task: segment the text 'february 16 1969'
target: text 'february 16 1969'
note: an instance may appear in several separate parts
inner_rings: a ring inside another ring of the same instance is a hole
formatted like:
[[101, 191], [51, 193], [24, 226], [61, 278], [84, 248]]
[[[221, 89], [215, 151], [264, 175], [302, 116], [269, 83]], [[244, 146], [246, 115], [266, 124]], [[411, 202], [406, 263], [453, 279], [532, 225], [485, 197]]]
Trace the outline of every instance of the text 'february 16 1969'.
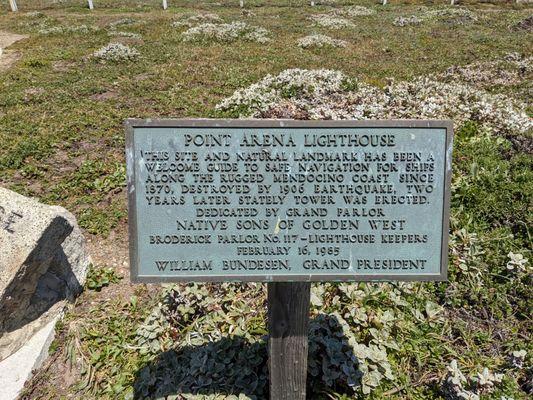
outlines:
[[154, 121], [127, 120], [127, 147], [130, 241], [132, 280], [150, 282], [181, 281], [220, 281], [243, 280], [252, 281], [417, 280], [441, 280], [446, 278], [449, 193], [451, 166], [452, 132], [451, 123], [443, 121], [282, 121], [175, 120]]

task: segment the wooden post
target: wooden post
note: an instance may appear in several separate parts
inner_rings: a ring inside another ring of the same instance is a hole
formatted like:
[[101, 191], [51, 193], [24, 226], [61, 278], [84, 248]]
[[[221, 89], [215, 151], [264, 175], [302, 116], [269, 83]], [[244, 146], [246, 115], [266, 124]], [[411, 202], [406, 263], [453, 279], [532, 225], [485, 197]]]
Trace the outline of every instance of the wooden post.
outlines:
[[88, 6], [90, 10], [93, 10], [94, 8], [93, 4], [93, 0], [88, 0]]
[[17, 5], [16, 0], [9, 0], [10, 5], [13, 12], [17, 12], [18, 10], [18, 9]]
[[306, 400], [306, 388], [308, 345], [309, 310], [310, 304], [310, 283], [306, 282], [293, 283], [282, 282], [278, 283], [268, 283], [268, 301], [269, 351], [270, 400]]
[[168, 7], [167, 0], [163, 0], [163, 9], [166, 10], [167, 10]]

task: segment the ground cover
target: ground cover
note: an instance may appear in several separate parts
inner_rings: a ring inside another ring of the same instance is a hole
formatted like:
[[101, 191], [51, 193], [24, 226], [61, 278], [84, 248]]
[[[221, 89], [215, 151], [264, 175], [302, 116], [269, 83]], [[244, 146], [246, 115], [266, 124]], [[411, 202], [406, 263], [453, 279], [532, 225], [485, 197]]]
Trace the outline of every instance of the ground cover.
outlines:
[[[123, 119], [130, 117], [259, 117], [334, 118], [416, 117], [418, 107], [428, 106], [425, 112], [456, 119], [449, 284], [323, 284], [313, 287], [310, 383], [311, 398], [437, 399], [441, 398], [526, 399], [532, 390], [531, 342], [531, 220], [533, 180], [531, 118], [531, 7], [471, 2], [456, 12], [442, 5], [413, 1], [381, 7], [370, 1], [346, 1], [312, 7], [286, 6], [285, 2], [247, 1], [244, 14], [237, 6], [185, 1], [163, 13], [156, 2], [102, 1], [92, 13], [71, 0], [33, 9], [15, 14], [0, 10], [0, 31], [29, 36], [6, 49], [19, 57], [0, 73], [0, 185], [73, 210], [90, 239], [95, 265], [86, 290], [60, 325], [50, 360], [29, 385], [25, 398], [124, 398], [158, 396], [197, 398], [265, 397], [266, 390], [264, 285], [229, 285], [133, 286], [128, 283]], [[236, 21], [268, 32], [268, 41], [240, 40], [183, 40], [186, 30], [205, 24], [226, 28]], [[242, 92], [254, 100], [269, 73], [280, 94], [258, 110], [235, 98]], [[344, 46], [299, 46], [302, 37], [321, 34], [343, 42]], [[336, 29], [314, 23], [313, 14], [344, 19], [351, 23]], [[285, 70], [307, 71], [296, 78]], [[309, 88], [308, 76], [319, 76]]]

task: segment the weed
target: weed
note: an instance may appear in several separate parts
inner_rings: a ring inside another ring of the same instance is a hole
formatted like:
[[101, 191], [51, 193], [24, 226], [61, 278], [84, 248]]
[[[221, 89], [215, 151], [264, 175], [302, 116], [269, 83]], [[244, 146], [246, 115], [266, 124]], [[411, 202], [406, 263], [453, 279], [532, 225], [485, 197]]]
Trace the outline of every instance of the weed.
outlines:
[[87, 275], [86, 281], [86, 285], [88, 289], [92, 290], [99, 291], [103, 288], [108, 286], [114, 283], [118, 283], [122, 277], [118, 276], [116, 272], [113, 268], [99, 268], [91, 266]]

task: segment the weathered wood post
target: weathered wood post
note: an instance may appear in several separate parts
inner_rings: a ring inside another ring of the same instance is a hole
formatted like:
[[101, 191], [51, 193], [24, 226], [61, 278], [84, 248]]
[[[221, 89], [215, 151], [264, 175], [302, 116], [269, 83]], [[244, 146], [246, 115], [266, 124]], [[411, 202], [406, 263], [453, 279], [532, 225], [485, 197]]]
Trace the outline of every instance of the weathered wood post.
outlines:
[[306, 282], [295, 283], [291, 282], [282, 282], [278, 283], [268, 283], [268, 321], [270, 338], [268, 346], [269, 358], [270, 400], [306, 400], [306, 388], [308, 345], [309, 310], [310, 304], [310, 283]]
[[167, 0], [163, 0], [162, 5], [164, 10], [167, 10], [168, 7]]
[[88, 6], [90, 10], [93, 10], [94, 8], [93, 4], [93, 0], [88, 0]]
[[13, 12], [17, 12], [18, 10], [18, 9], [17, 5], [16, 0], [9, 0], [10, 5], [11, 9]]

